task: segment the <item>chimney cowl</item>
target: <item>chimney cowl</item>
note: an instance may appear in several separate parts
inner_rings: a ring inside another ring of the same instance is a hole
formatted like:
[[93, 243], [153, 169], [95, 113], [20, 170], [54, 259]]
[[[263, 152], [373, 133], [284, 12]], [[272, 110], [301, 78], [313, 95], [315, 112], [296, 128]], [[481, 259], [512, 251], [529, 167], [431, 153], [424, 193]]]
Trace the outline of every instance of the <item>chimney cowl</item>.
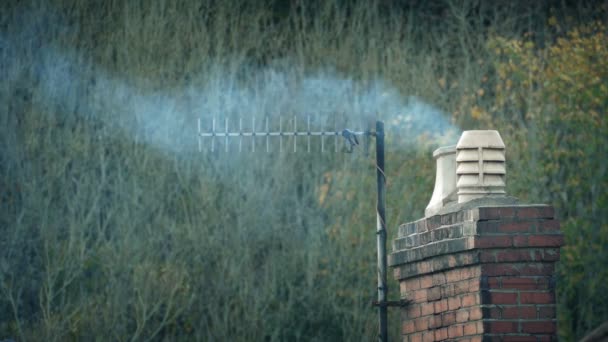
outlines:
[[473, 199], [487, 197], [505, 197], [506, 171], [505, 145], [498, 131], [492, 130], [472, 130], [470, 131], [464, 131], [456, 146], [456, 167], [458, 203], [462, 203], [467, 202]]
[[430, 201], [425, 210], [425, 216], [428, 217], [435, 215], [448, 203], [457, 201], [456, 188], [456, 145], [439, 147], [433, 152], [433, 156], [436, 160], [436, 174], [434, 190]]

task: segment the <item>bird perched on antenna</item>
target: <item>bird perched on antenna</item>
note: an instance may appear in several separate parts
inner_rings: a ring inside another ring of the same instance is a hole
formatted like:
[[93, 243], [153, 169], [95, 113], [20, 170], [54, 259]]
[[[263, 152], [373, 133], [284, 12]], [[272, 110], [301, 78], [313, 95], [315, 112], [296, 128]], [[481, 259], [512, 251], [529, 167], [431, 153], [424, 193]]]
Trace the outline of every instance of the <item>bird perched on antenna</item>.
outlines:
[[344, 152], [351, 153], [352, 153], [355, 146], [359, 145], [358, 138], [357, 140], [356, 134], [348, 129], [344, 129], [341, 134], [346, 140], [349, 144], [348, 148], [344, 150], [346, 151]]

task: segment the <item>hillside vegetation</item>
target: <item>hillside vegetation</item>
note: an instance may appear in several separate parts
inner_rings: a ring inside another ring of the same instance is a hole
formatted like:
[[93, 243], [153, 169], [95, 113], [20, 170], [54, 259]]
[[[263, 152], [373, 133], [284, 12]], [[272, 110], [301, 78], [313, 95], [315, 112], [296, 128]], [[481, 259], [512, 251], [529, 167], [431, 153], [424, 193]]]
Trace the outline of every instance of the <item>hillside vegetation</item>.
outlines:
[[[241, 118], [244, 130], [264, 130], [266, 117], [271, 128], [306, 127], [308, 115], [313, 127], [365, 129], [378, 117], [387, 125], [387, 217], [390, 239], [399, 224], [420, 218], [431, 196], [435, 174], [432, 150], [456, 142], [462, 129], [499, 129], [508, 150], [508, 192], [525, 202], [554, 204], [566, 237], [557, 280], [559, 330], [562, 340], [574, 341], [608, 319], [608, 153], [608, 25], [607, 2], [446, 0], [440, 1], [245, 1], [142, 1], [10, 0], [0, 3], [0, 337], [24, 341], [195, 341], [372, 341], [377, 335], [376, 313], [370, 304], [376, 294], [374, 150], [362, 144], [351, 154], [343, 153], [343, 140], [312, 141], [300, 138], [294, 154], [292, 138], [271, 141], [267, 153], [265, 140], [203, 140], [198, 152], [197, 118], [208, 131], [215, 117], [217, 130], [237, 130]], [[399, 311], [390, 311], [390, 337], [399, 337]], [[398, 299], [398, 284], [390, 280], [391, 298]]]

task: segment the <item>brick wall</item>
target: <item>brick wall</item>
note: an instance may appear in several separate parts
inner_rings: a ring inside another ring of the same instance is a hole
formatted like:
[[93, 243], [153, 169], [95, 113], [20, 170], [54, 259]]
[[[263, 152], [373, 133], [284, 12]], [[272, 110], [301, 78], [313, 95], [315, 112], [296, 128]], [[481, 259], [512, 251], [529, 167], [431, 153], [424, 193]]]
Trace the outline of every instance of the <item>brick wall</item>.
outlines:
[[469, 341], [545, 341], [556, 340], [556, 324], [554, 270], [563, 238], [551, 207], [542, 205], [505, 205], [499, 206], [482, 206], [434, 216], [399, 226], [398, 238], [393, 241], [393, 251], [389, 258], [389, 265], [394, 268], [394, 276], [399, 280], [401, 297], [411, 302], [402, 311], [402, 327], [403, 341], [437, 341], [446, 340]]

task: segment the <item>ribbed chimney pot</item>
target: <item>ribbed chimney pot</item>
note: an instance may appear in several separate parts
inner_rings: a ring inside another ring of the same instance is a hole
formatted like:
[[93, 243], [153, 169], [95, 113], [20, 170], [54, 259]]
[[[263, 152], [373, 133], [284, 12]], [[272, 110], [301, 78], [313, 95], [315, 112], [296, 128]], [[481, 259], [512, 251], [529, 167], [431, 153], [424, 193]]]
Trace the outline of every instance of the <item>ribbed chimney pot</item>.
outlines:
[[492, 130], [472, 130], [470, 131], [464, 131], [456, 146], [456, 165], [458, 203], [463, 203], [477, 198], [488, 197], [500, 197], [505, 196], [506, 174], [506, 170], [505, 145], [498, 131]]

